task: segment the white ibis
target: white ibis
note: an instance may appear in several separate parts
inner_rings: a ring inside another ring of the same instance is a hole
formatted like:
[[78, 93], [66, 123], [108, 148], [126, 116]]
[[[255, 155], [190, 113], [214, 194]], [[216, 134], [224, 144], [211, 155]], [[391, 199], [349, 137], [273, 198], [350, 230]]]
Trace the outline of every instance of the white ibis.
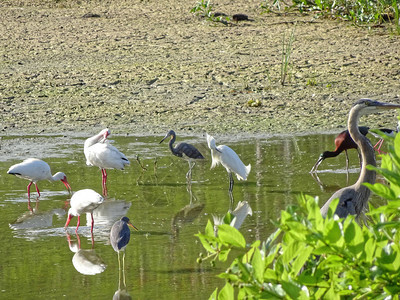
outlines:
[[70, 203], [71, 207], [68, 212], [68, 217], [65, 226], [67, 228], [71, 220], [74, 216], [78, 217], [77, 227], [76, 228], [76, 233], [80, 225], [80, 215], [84, 213], [90, 213], [92, 221], [91, 226], [91, 232], [93, 232], [94, 222], [93, 214], [93, 210], [97, 208], [101, 204], [103, 203], [104, 199], [101, 195], [94, 191], [90, 189], [83, 189], [75, 192], [71, 198]]
[[204, 159], [203, 155], [201, 154], [199, 150], [194, 147], [193, 145], [186, 143], [180, 143], [178, 144], [174, 147], [173, 145], [176, 139], [176, 135], [174, 131], [170, 130], [166, 135], [160, 142], [161, 143], [170, 136], [171, 138], [169, 142], [169, 148], [174, 155], [188, 160], [189, 164], [189, 170], [186, 175], [187, 180], [190, 182], [191, 178], [191, 171], [195, 164], [195, 161], [192, 165], [192, 161], [195, 160], [200, 159]]
[[11, 166], [7, 172], [9, 174], [14, 175], [20, 178], [25, 179], [30, 181], [27, 187], [28, 199], [30, 199], [30, 188], [33, 182], [35, 186], [39, 198], [40, 196], [40, 192], [38, 187], [37, 182], [41, 180], [58, 181], [59, 180], [64, 183], [64, 184], [70, 193], [71, 188], [68, 182], [65, 174], [61, 172], [58, 172], [52, 176], [50, 167], [47, 163], [42, 160], [34, 158], [28, 158], [22, 162]]
[[232, 173], [235, 173], [239, 181], [240, 180], [247, 180], [247, 177], [251, 169], [251, 165], [250, 164], [246, 166], [244, 164], [234, 150], [229, 147], [225, 145], [221, 145], [217, 146], [215, 140], [212, 136], [206, 134], [208, 146], [211, 150], [212, 159], [212, 163], [211, 168], [213, 168], [219, 164], [225, 167], [229, 175], [230, 181], [229, 192], [232, 193], [234, 182]]
[[118, 169], [123, 170], [125, 166], [130, 164], [130, 163], [126, 156], [122, 153], [115, 147], [109, 144], [106, 140], [110, 132], [108, 128], [102, 130], [99, 134], [87, 139], [84, 144], [84, 152], [86, 159], [86, 164], [90, 166], [96, 166], [100, 168], [102, 173], [102, 181], [103, 195], [107, 196], [107, 189], [106, 185], [107, 177], [106, 169]]

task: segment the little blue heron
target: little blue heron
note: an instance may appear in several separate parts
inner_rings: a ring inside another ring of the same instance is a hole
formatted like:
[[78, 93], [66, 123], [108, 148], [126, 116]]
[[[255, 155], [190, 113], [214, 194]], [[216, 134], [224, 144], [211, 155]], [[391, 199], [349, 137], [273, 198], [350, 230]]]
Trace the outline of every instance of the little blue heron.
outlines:
[[221, 164], [225, 167], [229, 175], [230, 181], [229, 188], [229, 192], [232, 193], [233, 189], [234, 182], [232, 173], [235, 173], [239, 181], [240, 180], [247, 180], [247, 177], [251, 169], [251, 165], [245, 166], [243, 162], [242, 162], [237, 154], [229, 147], [225, 145], [221, 145], [217, 146], [215, 140], [211, 135], [206, 135], [208, 146], [211, 150], [212, 162], [211, 168], [214, 168], [216, 165]]
[[70, 203], [71, 207], [68, 212], [68, 217], [65, 226], [67, 228], [71, 220], [75, 216], [79, 217], [78, 218], [77, 226], [75, 231], [77, 232], [80, 225], [80, 215], [84, 213], [90, 213], [92, 222], [91, 223], [91, 231], [93, 234], [94, 221], [93, 214], [93, 210], [97, 208], [101, 204], [103, 203], [104, 199], [102, 196], [93, 190], [89, 189], [83, 189], [75, 192], [71, 198]]
[[174, 131], [170, 130], [166, 135], [160, 142], [161, 143], [170, 136], [171, 138], [169, 142], [169, 147], [171, 151], [174, 155], [188, 160], [189, 164], [189, 170], [186, 175], [188, 182], [190, 182], [191, 178], [191, 171], [195, 164], [195, 162], [194, 161], [192, 165], [192, 160], [203, 159], [205, 158], [203, 156], [193, 145], [185, 143], [180, 143], [178, 144], [174, 147], [173, 145], [176, 139], [176, 135]]
[[[124, 265], [125, 253], [125, 249], [130, 239], [130, 230], [128, 226], [133, 228], [137, 231], [139, 230], [130, 222], [129, 218], [124, 216], [119, 220], [114, 223], [111, 229], [110, 234], [110, 242], [114, 250], [118, 253], [118, 257], [119, 269], [120, 270], [120, 253], [122, 250], [123, 254], [122, 271], [124, 275]], [[124, 287], [126, 286], [125, 281], [125, 276], [123, 275]]]
[[110, 133], [109, 129], [107, 128], [102, 130], [99, 134], [87, 139], [84, 144], [84, 152], [86, 159], [86, 164], [90, 166], [96, 166], [100, 168], [102, 173], [102, 181], [103, 195], [107, 196], [107, 189], [106, 185], [107, 177], [106, 169], [116, 169], [123, 170], [125, 166], [130, 164], [130, 163], [126, 156], [122, 153], [115, 147], [109, 144], [106, 139]]
[[400, 108], [400, 104], [394, 104], [384, 103], [367, 99], [362, 99], [354, 103], [349, 113], [348, 124], [349, 133], [360, 150], [362, 159], [361, 171], [358, 179], [356, 183], [350, 186], [341, 189], [335, 192], [323, 206], [321, 209], [322, 216], [326, 216], [330, 205], [333, 200], [339, 198], [339, 202], [335, 212], [340, 218], [344, 218], [350, 214], [359, 216], [366, 210], [369, 197], [370, 197], [370, 190], [362, 183], [367, 183], [374, 184], [376, 179], [376, 173], [372, 170], [367, 170], [366, 166], [369, 165], [376, 166], [375, 153], [370, 141], [361, 133], [358, 127], [358, 123], [360, 116], [377, 112], [389, 109], [396, 109]]
[[14, 175], [20, 178], [25, 179], [30, 181], [27, 187], [28, 199], [30, 199], [30, 188], [33, 182], [35, 186], [39, 197], [40, 197], [40, 192], [38, 187], [37, 182], [41, 180], [58, 181], [59, 180], [64, 183], [64, 184], [70, 193], [71, 188], [68, 182], [65, 174], [61, 172], [58, 172], [52, 176], [50, 167], [47, 163], [42, 160], [34, 158], [28, 158], [22, 162], [11, 166], [7, 172], [9, 174]]
[[[320, 165], [324, 159], [337, 156], [344, 151], [346, 156], [346, 170], [348, 170], [349, 160], [347, 150], [352, 149], [358, 149], [357, 145], [351, 137], [349, 131], [345, 130], [338, 134], [334, 141], [336, 147], [334, 151], [326, 151], [322, 153], [317, 161], [309, 173], [315, 173]], [[369, 127], [358, 127], [361, 134], [365, 136], [369, 132]], [[361, 160], [360, 163], [361, 165]]]

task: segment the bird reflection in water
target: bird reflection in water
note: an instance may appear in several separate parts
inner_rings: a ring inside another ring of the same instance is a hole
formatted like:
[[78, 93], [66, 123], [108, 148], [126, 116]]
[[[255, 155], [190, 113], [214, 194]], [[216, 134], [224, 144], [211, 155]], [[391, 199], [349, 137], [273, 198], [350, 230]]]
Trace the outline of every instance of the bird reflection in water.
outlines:
[[94, 247], [94, 241], [93, 234], [91, 235], [92, 247], [91, 249], [81, 249], [81, 242], [78, 233], [76, 233], [77, 240], [72, 242], [71, 236], [67, 231], [66, 233], [69, 247], [71, 251], [75, 253], [72, 259], [72, 263], [76, 270], [80, 273], [84, 275], [94, 275], [102, 273], [106, 268], [106, 264], [102, 260], [99, 255], [96, 254]]
[[[187, 187], [187, 191], [188, 191], [190, 197], [189, 200], [189, 204], [185, 206], [174, 215], [171, 222], [171, 226], [173, 234], [173, 237], [178, 237], [180, 228], [185, 224], [187, 224], [191, 223], [199, 216], [205, 205], [206, 204], [200, 203], [198, 203], [196, 198], [192, 192], [191, 186], [190, 183]], [[192, 200], [194, 199], [195, 201]]]
[[218, 229], [218, 225], [227, 224], [237, 229], [239, 229], [248, 215], [252, 215], [252, 210], [249, 203], [246, 201], [239, 201], [236, 207], [233, 211], [228, 211], [228, 212], [224, 217], [220, 217], [215, 215], [213, 215], [214, 227], [214, 231], [215, 235], [217, 235]]
[[[111, 229], [110, 234], [110, 242], [112, 247], [118, 254], [118, 259], [119, 277], [118, 290], [114, 293], [113, 299], [132, 299], [126, 289], [125, 270], [125, 263], [124, 265], [125, 257], [125, 251], [126, 247], [130, 240], [130, 231], [129, 226], [133, 228], [137, 231], [139, 230], [130, 222], [128, 217], [122, 217], [121, 219], [115, 222]], [[120, 252], [123, 252], [122, 265], [121, 269]]]

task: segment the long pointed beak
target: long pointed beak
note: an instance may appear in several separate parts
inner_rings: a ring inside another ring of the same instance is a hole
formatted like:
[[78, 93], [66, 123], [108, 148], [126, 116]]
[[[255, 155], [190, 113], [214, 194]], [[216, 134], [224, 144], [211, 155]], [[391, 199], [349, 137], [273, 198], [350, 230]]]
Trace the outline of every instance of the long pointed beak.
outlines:
[[379, 109], [398, 109], [400, 108], [400, 104], [386, 103], [382, 102], [378, 102], [378, 105], [376, 107]]
[[158, 143], [160, 144], [169, 136], [167, 135]]
[[315, 164], [311, 170], [310, 173], [314, 173], [316, 172], [318, 167], [322, 162], [324, 159], [323, 157], [320, 157]]
[[128, 225], [129, 226], [136, 230], [136, 231], [140, 231], [130, 222], [127, 223]]

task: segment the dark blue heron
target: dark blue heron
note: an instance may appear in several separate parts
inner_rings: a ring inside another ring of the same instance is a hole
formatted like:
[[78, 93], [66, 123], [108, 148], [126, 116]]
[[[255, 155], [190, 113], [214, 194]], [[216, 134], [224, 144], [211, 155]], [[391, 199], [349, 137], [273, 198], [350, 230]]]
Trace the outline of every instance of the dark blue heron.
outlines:
[[360, 150], [362, 159], [362, 163], [359, 177], [356, 183], [350, 186], [341, 189], [335, 192], [323, 206], [320, 211], [324, 217], [328, 212], [331, 202], [335, 199], [339, 198], [339, 202], [335, 212], [340, 218], [344, 218], [350, 214], [360, 216], [367, 208], [370, 195], [370, 191], [364, 183], [374, 184], [376, 179], [376, 172], [373, 170], [367, 170], [367, 165], [376, 166], [375, 152], [369, 140], [359, 131], [358, 123], [360, 116], [363, 115], [374, 113], [389, 109], [399, 109], [400, 105], [379, 102], [368, 99], [361, 99], [353, 105], [349, 113], [348, 124], [348, 128], [350, 135]]
[[122, 217], [122, 218], [114, 223], [111, 229], [110, 236], [110, 241], [113, 248], [116, 252], [123, 251], [125, 250], [125, 248], [129, 242], [130, 238], [130, 230], [128, 226], [132, 227], [136, 230], [138, 230], [130, 221], [128, 217]]
[[185, 143], [180, 143], [178, 144], [174, 147], [173, 145], [176, 139], [176, 135], [174, 131], [170, 130], [166, 135], [160, 142], [161, 143], [170, 136], [171, 138], [169, 142], [169, 147], [172, 153], [176, 156], [187, 159], [189, 163], [189, 170], [186, 175], [187, 180], [190, 182], [191, 178], [191, 171], [195, 164], [195, 162], [192, 163], [193, 160], [200, 159], [204, 159], [203, 155], [196, 149], [193, 145]]
[[128, 226], [132, 227], [137, 231], [138, 229], [130, 222], [129, 218], [124, 216], [119, 220], [114, 223], [111, 229], [110, 234], [110, 242], [113, 248], [118, 254], [118, 258], [119, 270], [121, 270], [120, 259], [120, 252], [123, 251], [123, 257], [122, 268], [124, 285], [125, 287], [124, 265], [125, 253], [125, 249], [130, 239], [130, 230]]
[[[317, 172], [317, 169], [324, 159], [337, 156], [344, 151], [346, 155], [346, 170], [348, 170], [349, 160], [347, 150], [352, 149], [358, 149], [357, 145], [352, 138], [348, 130], [345, 130], [338, 134], [334, 141], [336, 147], [334, 151], [326, 151], [322, 153], [310, 172], [311, 173]], [[365, 136], [369, 131], [369, 127], [360, 126], [362, 127], [358, 127], [360, 133]], [[361, 165], [361, 160], [360, 163]]]

